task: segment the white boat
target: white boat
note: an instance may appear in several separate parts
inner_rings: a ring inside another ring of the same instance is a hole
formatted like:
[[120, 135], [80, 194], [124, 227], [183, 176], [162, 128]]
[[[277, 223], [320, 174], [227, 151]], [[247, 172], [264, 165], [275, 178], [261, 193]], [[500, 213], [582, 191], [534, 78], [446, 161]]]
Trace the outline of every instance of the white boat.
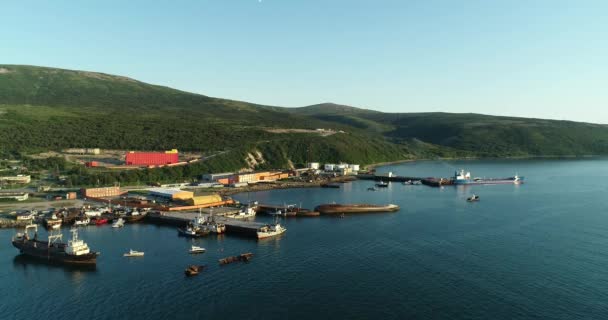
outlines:
[[141, 252], [130, 249], [130, 251], [129, 252], [124, 254], [123, 256], [128, 257], [140, 257], [144, 256], [144, 252]]
[[285, 232], [287, 229], [283, 227], [276, 220], [274, 224], [264, 226], [259, 229], [258, 228], [257, 235], [258, 239], [261, 239], [279, 235]]
[[74, 225], [77, 226], [84, 226], [89, 225], [90, 221], [91, 220], [87, 217], [83, 217], [85, 218], [79, 218], [75, 220]]
[[190, 250], [189, 251], [190, 254], [204, 253], [207, 250], [204, 248], [192, 245]]
[[115, 221], [112, 225], [113, 228], [119, 228], [124, 226], [124, 220], [121, 218], [119, 218], [119, 219]]
[[59, 229], [62, 223], [62, 219], [58, 217], [57, 216], [54, 212], [51, 216], [44, 219], [44, 223], [45, 223], [47, 228], [54, 229]]
[[232, 215], [228, 216], [228, 217], [236, 219], [244, 219], [251, 218], [256, 216], [256, 212], [254, 208], [250, 206], [246, 206], [248, 207], [242, 208], [236, 213]]
[[89, 217], [98, 217], [102, 215], [106, 210], [103, 208], [97, 208], [95, 209], [86, 209], [84, 210], [84, 214]]

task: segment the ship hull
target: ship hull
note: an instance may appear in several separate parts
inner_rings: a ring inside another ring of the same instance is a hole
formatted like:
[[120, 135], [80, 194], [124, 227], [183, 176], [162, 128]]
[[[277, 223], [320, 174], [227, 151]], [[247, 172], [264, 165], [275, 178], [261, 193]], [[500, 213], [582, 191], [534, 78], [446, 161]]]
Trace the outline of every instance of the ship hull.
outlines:
[[395, 212], [399, 210], [399, 206], [395, 205], [378, 206], [374, 205], [356, 204], [349, 205], [347, 204], [343, 205], [335, 204], [328, 204], [324, 205], [319, 205], [314, 209], [322, 214], [340, 214], [363, 213], [372, 213], [391, 212]]
[[20, 250], [21, 253], [26, 256], [39, 259], [66, 264], [77, 265], [95, 265], [98, 253], [94, 252], [77, 256], [68, 254], [64, 251], [65, 247], [65, 244], [58, 243], [49, 247], [47, 242], [31, 240], [24, 241], [12, 241], [13, 246]]
[[492, 179], [470, 180], [454, 180], [454, 184], [457, 185], [485, 185], [506, 184], [522, 184], [524, 183], [523, 178], [518, 179], [518, 180], [510, 178], [508, 179]]

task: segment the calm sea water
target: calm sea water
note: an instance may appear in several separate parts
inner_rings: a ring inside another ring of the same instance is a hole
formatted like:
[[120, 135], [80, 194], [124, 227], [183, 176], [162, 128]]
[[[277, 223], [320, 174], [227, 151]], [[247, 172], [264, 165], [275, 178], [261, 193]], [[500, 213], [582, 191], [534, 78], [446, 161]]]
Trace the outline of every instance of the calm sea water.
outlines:
[[[526, 176], [526, 185], [513, 185], [434, 188], [393, 184], [386, 190], [371, 192], [366, 190], [373, 182], [362, 181], [346, 184], [340, 189], [305, 189], [262, 192], [239, 196], [240, 200], [257, 200], [263, 203], [296, 203], [309, 208], [321, 203], [340, 202], [394, 203], [401, 206], [401, 211], [395, 214], [348, 216], [344, 219], [327, 217], [283, 220], [289, 230], [283, 237], [259, 241], [231, 236], [210, 237], [198, 240], [179, 238], [174, 228], [142, 224], [130, 225], [118, 230], [107, 227], [88, 227], [81, 230], [81, 237], [102, 254], [94, 271], [76, 270], [34, 263], [16, 258], [17, 252], [9, 243], [14, 230], [0, 230], [0, 314], [3, 319], [374, 319], [607, 319], [608, 312], [608, 160], [554, 160], [422, 162], [385, 167], [379, 170], [414, 176], [449, 176], [458, 168], [469, 169], [475, 176], [504, 177], [516, 174]], [[251, 263], [218, 267], [216, 259], [248, 251], [256, 253]], [[209, 269], [198, 277], [184, 278], [183, 269], [192, 263], [209, 264]], [[208, 253], [191, 256], [186, 252], [192, 243], [207, 247]], [[131, 248], [146, 252], [145, 258], [125, 258], [121, 255]], [[465, 200], [472, 193], [480, 194], [482, 202], [469, 204]]]

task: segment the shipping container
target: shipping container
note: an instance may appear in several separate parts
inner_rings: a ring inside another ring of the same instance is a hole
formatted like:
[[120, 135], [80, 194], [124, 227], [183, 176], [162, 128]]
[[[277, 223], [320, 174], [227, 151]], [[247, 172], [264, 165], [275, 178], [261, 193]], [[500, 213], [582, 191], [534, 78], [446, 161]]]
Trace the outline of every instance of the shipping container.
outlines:
[[86, 162], [85, 165], [87, 167], [97, 167], [99, 166], [99, 162], [95, 161], [88, 161], [90, 162]]
[[227, 184], [231, 183], [230, 182], [228, 178], [220, 178], [222, 179], [217, 179], [217, 182], [224, 185]]
[[77, 199], [77, 193], [75, 192], [68, 192], [66, 196], [66, 199], [72, 200]]

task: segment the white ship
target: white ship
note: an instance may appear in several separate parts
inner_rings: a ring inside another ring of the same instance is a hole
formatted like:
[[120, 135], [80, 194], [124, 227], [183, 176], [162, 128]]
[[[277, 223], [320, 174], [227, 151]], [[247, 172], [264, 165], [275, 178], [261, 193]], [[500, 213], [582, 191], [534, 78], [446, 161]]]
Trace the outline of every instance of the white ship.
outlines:
[[260, 239], [276, 236], [281, 234], [285, 232], [287, 229], [282, 226], [277, 222], [279, 221], [275, 221], [275, 223], [261, 227], [257, 232], [257, 236], [259, 240]]

